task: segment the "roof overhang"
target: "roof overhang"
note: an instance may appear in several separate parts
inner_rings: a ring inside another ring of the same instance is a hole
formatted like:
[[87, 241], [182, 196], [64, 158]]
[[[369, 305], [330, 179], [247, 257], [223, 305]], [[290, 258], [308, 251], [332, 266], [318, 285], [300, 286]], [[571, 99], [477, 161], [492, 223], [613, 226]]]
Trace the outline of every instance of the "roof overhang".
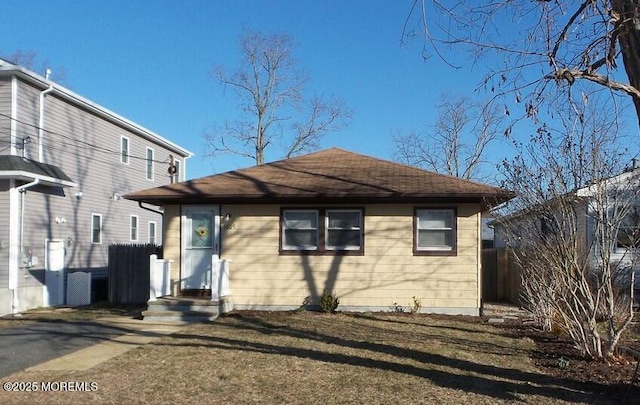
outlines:
[[0, 171], [0, 179], [13, 179], [21, 181], [29, 182], [37, 179], [40, 185], [50, 186], [55, 187], [77, 187], [77, 183], [70, 181], [53, 177], [45, 176], [40, 175], [35, 173], [20, 171]]
[[77, 184], [62, 171], [59, 167], [12, 155], [0, 156], [0, 179], [10, 179], [27, 182], [38, 180], [38, 184], [46, 186], [59, 187], [77, 187]]

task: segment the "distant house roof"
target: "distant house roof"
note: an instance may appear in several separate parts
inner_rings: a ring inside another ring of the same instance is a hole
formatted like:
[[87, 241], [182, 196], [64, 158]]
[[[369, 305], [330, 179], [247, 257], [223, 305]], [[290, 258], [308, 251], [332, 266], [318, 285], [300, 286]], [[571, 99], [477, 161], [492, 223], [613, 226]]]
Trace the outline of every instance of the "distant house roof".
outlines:
[[75, 187], [77, 184], [70, 178], [58, 167], [18, 156], [12, 155], [0, 155], [0, 178], [9, 179], [14, 179], [24, 181], [32, 181], [38, 179], [42, 185], [65, 187]]
[[335, 148], [302, 156], [238, 170], [218, 174], [127, 194], [125, 198], [157, 205], [195, 203], [296, 203], [300, 204], [321, 202], [343, 203], [438, 202], [449, 203], [456, 201], [482, 202], [489, 206], [511, 199], [513, 194], [506, 190], [440, 174]]

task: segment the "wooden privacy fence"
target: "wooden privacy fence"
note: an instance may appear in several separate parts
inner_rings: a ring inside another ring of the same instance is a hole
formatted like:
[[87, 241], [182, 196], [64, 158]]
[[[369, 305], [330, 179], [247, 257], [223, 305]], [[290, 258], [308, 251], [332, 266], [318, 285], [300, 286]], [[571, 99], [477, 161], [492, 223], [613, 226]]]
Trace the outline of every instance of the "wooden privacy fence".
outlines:
[[482, 254], [482, 299], [486, 302], [509, 302], [515, 304], [519, 304], [520, 290], [520, 270], [515, 262], [512, 254], [508, 249], [502, 248], [483, 249]]
[[150, 256], [155, 255], [162, 256], [162, 246], [146, 244], [138, 244], [136, 245], [109, 245], [108, 270], [108, 286], [109, 300], [110, 304], [133, 304], [146, 303], [149, 298], [150, 284]]

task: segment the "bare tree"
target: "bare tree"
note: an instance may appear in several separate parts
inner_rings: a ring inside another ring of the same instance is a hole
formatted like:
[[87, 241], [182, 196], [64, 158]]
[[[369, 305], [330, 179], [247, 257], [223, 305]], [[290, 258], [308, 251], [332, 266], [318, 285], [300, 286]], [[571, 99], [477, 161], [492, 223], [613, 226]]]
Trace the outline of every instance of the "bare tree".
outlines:
[[[549, 95], [550, 86], [562, 88], [571, 102], [596, 88], [601, 88], [631, 97], [640, 123], [640, 0], [581, 0], [559, 1], [539, 0], [531, 1], [502, 0], [490, 2], [478, 2], [458, 0], [414, 0], [404, 30], [403, 39], [416, 34], [425, 38], [423, 51], [427, 57], [433, 50], [451, 65], [443, 49], [449, 46], [468, 45], [475, 56], [495, 56], [482, 85], [497, 96], [515, 93], [514, 99], [524, 105], [523, 115], [536, 118], [541, 105]], [[627, 81], [617, 69], [620, 65], [624, 66]]]
[[11, 63], [33, 71], [55, 81], [62, 83], [66, 80], [66, 69], [62, 67], [53, 68], [47, 60], [39, 61], [37, 52], [33, 51], [28, 51], [18, 50], [0, 57], [1, 58]]
[[431, 131], [422, 133], [412, 132], [407, 135], [397, 134], [393, 137], [395, 148], [395, 158], [401, 162], [457, 177], [468, 179], [484, 180], [485, 175], [482, 171], [482, 166], [488, 162], [484, 161], [487, 146], [492, 142], [501, 137], [502, 133], [500, 128], [505, 116], [494, 107], [475, 102], [464, 96], [452, 97], [442, 94], [438, 109], [438, 115]]
[[334, 97], [324, 100], [321, 96], [306, 97], [305, 88], [308, 81], [307, 75], [299, 66], [293, 54], [295, 45], [287, 34], [264, 35], [258, 32], [246, 31], [239, 41], [243, 58], [239, 66], [229, 74], [222, 66], [216, 70], [215, 77], [224, 85], [233, 89], [239, 101], [240, 118], [235, 121], [228, 120], [220, 127], [205, 136], [209, 157], [221, 153], [230, 153], [253, 159], [257, 165], [265, 162], [265, 151], [276, 144], [284, 149], [284, 156], [289, 157], [318, 147], [318, 142], [325, 133], [340, 129], [348, 124], [353, 111], [345, 106], [343, 101]]
[[639, 203], [640, 169], [624, 167], [628, 154], [619, 144], [616, 126], [600, 112], [576, 111], [567, 107], [560, 120], [562, 125], [557, 131], [542, 125], [517, 157], [503, 165], [506, 183], [518, 196], [508, 207], [508, 214], [499, 218], [496, 233], [505, 241], [521, 271], [523, 302], [536, 316], [539, 325], [548, 330], [556, 328], [564, 332], [584, 355], [594, 358], [612, 357], [621, 335], [633, 319], [633, 269], [637, 262], [637, 231], [620, 238], [625, 222], [632, 218]]

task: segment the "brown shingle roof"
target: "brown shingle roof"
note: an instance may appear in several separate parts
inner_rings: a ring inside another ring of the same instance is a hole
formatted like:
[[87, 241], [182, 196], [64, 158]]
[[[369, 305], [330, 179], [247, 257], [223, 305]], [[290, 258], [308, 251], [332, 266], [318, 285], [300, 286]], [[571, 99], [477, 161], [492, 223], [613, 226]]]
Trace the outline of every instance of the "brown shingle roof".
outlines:
[[346, 203], [382, 202], [421, 202], [438, 201], [447, 202], [467, 200], [474, 201], [489, 199], [491, 205], [510, 199], [513, 194], [505, 190], [359, 154], [336, 148], [332, 148], [302, 156], [266, 164], [209, 176], [129, 194], [124, 198], [160, 205], [179, 203], [272, 203], [280, 202], [295, 203], [333, 202]]

